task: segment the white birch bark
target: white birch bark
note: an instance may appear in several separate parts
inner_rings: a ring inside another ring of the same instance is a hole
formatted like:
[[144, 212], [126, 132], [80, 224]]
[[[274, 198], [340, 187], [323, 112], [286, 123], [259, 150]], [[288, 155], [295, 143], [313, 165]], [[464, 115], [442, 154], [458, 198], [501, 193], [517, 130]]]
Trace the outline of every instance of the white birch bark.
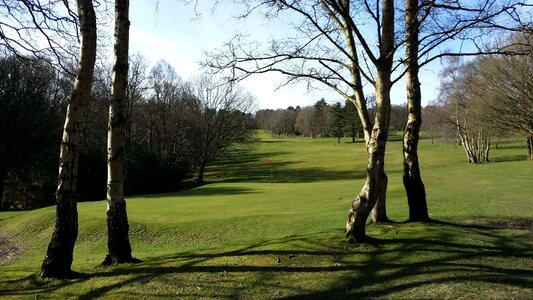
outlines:
[[114, 48], [115, 56], [115, 64], [113, 68], [112, 79], [111, 99], [109, 109], [108, 132], [108, 157], [107, 204], [108, 246], [108, 253], [103, 263], [106, 264], [129, 262], [133, 260], [131, 253], [131, 246], [129, 240], [129, 226], [127, 217], [126, 204], [123, 191], [123, 175], [124, 153], [125, 131], [125, 101], [128, 71], [129, 25], [129, 0], [115, 0], [115, 44]]
[[73, 253], [78, 231], [77, 198], [77, 171], [81, 133], [84, 123], [84, 114], [90, 95], [96, 56], [96, 18], [92, 0], [77, 0], [77, 6], [80, 24], [80, 48], [77, 74], [69, 100], [67, 110], [66, 117], [60, 149], [60, 161], [58, 183], [56, 194], [57, 201], [55, 229], [41, 268], [41, 277], [67, 277], [72, 274], [71, 267], [73, 259]]

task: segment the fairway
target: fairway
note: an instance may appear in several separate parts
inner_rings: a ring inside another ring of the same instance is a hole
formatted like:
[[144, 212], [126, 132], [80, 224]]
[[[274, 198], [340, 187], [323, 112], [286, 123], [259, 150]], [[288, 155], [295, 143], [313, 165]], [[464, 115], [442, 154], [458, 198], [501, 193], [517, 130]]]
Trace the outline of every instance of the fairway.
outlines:
[[429, 211], [434, 223], [407, 223], [408, 209], [402, 179], [401, 137], [393, 136], [387, 146], [386, 169], [389, 179], [387, 207], [392, 223], [368, 225], [367, 233], [371, 238], [368, 244], [347, 244], [343, 237], [344, 225], [351, 202], [363, 185], [366, 173], [366, 154], [363, 142], [351, 143], [347, 137], [337, 144], [336, 139], [276, 138], [261, 133], [259, 145], [250, 152], [237, 153], [219, 160], [208, 168], [203, 186], [174, 193], [128, 197], [127, 204], [133, 255], [142, 262], [108, 267], [99, 266], [106, 254], [106, 201], [78, 203], [79, 231], [72, 269], [80, 274], [77, 278], [41, 280], [37, 275], [54, 228], [55, 206], [24, 212], [0, 212], [0, 299], [63, 299], [67, 298], [142, 299], [339, 299], [374, 298], [417, 299], [423, 298], [472, 299], [525, 299], [533, 296], [533, 161], [526, 161], [525, 143], [519, 139], [502, 142], [499, 150], [491, 150], [491, 162], [483, 165], [469, 165], [460, 146], [422, 140], [420, 144], [421, 173], [426, 186]]

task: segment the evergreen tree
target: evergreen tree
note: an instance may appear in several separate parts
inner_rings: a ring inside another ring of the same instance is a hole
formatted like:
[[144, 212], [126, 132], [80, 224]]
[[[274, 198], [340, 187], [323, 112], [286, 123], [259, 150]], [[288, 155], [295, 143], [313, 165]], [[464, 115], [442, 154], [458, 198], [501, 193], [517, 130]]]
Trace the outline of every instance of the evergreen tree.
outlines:
[[333, 136], [337, 138], [338, 143], [340, 143], [340, 139], [344, 136], [344, 132], [345, 122], [343, 108], [340, 102], [336, 102], [331, 108], [331, 115], [329, 127], [330, 131]]
[[345, 130], [349, 135], [352, 139], [352, 143], [355, 143], [355, 137], [362, 137], [362, 128], [359, 121], [356, 108], [354, 104], [350, 101], [346, 99], [343, 109], [344, 118], [345, 122]]

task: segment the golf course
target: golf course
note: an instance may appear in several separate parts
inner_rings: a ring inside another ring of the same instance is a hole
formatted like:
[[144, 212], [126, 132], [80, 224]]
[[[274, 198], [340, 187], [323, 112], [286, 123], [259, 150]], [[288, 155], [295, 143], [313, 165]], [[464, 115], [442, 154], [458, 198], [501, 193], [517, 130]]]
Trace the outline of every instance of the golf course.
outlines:
[[353, 299], [376, 298], [399, 299], [525, 299], [533, 297], [533, 162], [526, 159], [525, 142], [520, 137], [503, 140], [490, 153], [490, 162], [483, 164], [469, 164], [461, 146], [442, 141], [420, 140], [419, 151], [422, 177], [426, 188], [430, 223], [408, 223], [408, 205], [402, 181], [402, 134], [390, 134], [387, 146], [385, 170], [388, 176], [387, 213], [392, 222], [367, 225], [368, 243], [347, 243], [343, 233], [349, 207], [365, 182], [367, 158], [364, 142], [343, 138], [339, 144], [336, 138], [317, 139], [298, 137], [274, 138], [260, 131], [259, 141], [253, 149], [235, 151], [207, 167], [204, 185], [165, 194], [141, 195], [126, 198], [133, 256], [140, 262], [106, 266], [100, 265], [107, 253], [106, 200], [78, 203], [79, 229], [72, 268], [78, 275], [69, 279], [42, 279], [38, 275], [55, 223], [55, 206], [28, 211], [0, 211], [0, 299], [298, 299]]

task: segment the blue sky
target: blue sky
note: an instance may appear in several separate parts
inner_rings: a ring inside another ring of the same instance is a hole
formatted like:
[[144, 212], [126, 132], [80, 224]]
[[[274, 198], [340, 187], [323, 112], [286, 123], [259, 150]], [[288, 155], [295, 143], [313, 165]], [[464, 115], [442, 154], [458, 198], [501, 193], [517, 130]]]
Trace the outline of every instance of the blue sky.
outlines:
[[[237, 31], [253, 33], [254, 39], [265, 40], [282, 33], [285, 27], [275, 21], [267, 22], [261, 19], [234, 20], [235, 9], [227, 5], [220, 5], [214, 10], [210, 9], [214, 1], [200, 1], [196, 11], [202, 15], [197, 16], [193, 5], [184, 5], [183, 1], [171, 0], [159, 0], [157, 5], [155, 0], [131, 0], [130, 14], [131, 26], [130, 37], [131, 53], [139, 52], [145, 55], [152, 64], [161, 59], [168, 61], [176, 70], [179, 75], [185, 79], [196, 73], [200, 72], [199, 62], [204, 61], [204, 51], [211, 51], [230, 39]], [[339, 95], [326, 89], [307, 91], [305, 85], [293, 85], [274, 90], [283, 79], [281, 75], [271, 73], [260, 75], [254, 75], [241, 82], [250, 92], [256, 95], [260, 108], [284, 108], [297, 105], [304, 106], [311, 105], [322, 97], [331, 103], [343, 100]], [[438, 62], [431, 65], [431, 69], [423, 70], [421, 74], [423, 93], [423, 105], [436, 99], [438, 92], [438, 74], [440, 67]], [[405, 90], [403, 81], [399, 81], [392, 89], [392, 103], [400, 104], [405, 102]]]

